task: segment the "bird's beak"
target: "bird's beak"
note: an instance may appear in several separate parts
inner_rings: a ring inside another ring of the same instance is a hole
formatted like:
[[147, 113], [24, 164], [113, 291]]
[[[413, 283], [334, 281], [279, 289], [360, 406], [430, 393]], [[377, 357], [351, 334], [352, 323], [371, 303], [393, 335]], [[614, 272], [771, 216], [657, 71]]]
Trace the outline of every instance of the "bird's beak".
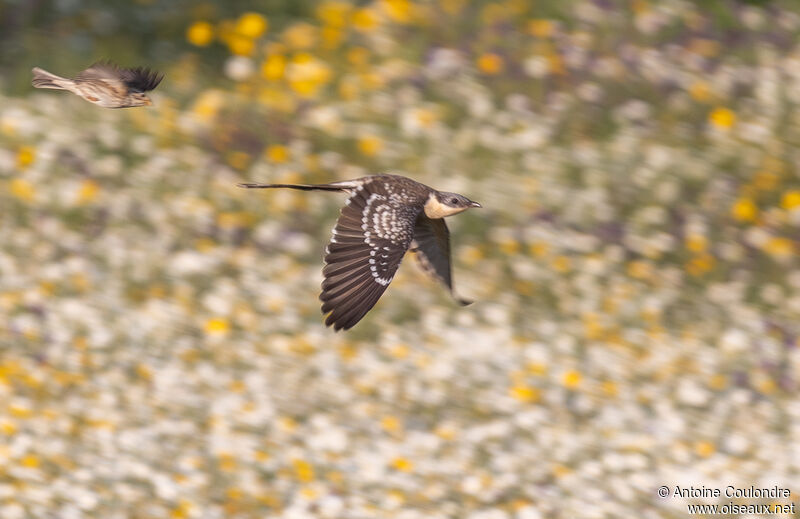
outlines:
[[147, 106], [151, 106], [153, 105], [152, 100], [148, 97], [146, 98], [145, 99], [145, 105]]
[[482, 206], [480, 203], [472, 201], [470, 205], [470, 207], [475, 208], [482, 208]]

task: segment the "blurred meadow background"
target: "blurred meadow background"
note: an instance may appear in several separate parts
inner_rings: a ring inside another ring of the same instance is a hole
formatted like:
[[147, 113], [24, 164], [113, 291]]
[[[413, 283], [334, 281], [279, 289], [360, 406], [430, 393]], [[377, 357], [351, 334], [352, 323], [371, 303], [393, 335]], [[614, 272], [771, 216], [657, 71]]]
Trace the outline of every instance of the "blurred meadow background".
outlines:
[[[182, 1], [0, 0], [0, 518], [446, 518], [491, 519], [686, 517], [689, 499], [657, 498], [658, 486], [780, 486], [800, 493], [800, 264], [800, 5], [791, 1], [585, 0], [324, 0]], [[241, 190], [236, 182], [324, 182], [389, 171], [471, 197], [485, 207], [450, 219], [456, 291], [478, 302], [461, 309], [407, 257], [386, 295], [355, 329], [338, 335], [323, 326], [318, 299], [323, 250], [345, 197], [326, 193]], [[103, 110], [66, 93], [31, 89], [31, 66], [70, 76], [99, 59], [154, 67], [167, 74], [149, 109]]]

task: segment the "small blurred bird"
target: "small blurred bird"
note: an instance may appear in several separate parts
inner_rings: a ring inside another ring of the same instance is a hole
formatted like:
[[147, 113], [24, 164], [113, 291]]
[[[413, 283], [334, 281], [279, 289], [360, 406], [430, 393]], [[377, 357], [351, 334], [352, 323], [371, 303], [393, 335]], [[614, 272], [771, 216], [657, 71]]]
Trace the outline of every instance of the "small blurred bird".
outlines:
[[[346, 181], [311, 185], [283, 184], [238, 184], [245, 188], [284, 188], [344, 192], [350, 195], [332, 232], [333, 236], [325, 251], [321, 299], [323, 313], [328, 314], [325, 324], [337, 330], [351, 328], [373, 307], [391, 282], [407, 250], [414, 251], [423, 269], [444, 284], [453, 295], [450, 255], [449, 232], [443, 218], [481, 205], [459, 194], [437, 191], [423, 184], [399, 175], [374, 175]], [[455, 297], [460, 304], [466, 305], [471, 303]]]
[[145, 93], [156, 88], [163, 78], [163, 74], [156, 72], [144, 67], [139, 67], [132, 69], [122, 68], [108, 62], [99, 62], [92, 65], [72, 79], [65, 78], [55, 75], [37, 67], [32, 68], [33, 77], [32, 85], [37, 88], [43, 88], [67, 90], [93, 103], [106, 108], [120, 108], [144, 106], [152, 105], [152, 101]]

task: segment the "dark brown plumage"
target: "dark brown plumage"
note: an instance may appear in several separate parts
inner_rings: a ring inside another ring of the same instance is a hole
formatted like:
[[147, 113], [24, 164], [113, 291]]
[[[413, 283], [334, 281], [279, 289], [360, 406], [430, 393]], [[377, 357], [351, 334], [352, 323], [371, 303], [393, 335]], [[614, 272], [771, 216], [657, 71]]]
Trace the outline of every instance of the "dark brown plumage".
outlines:
[[156, 88], [163, 79], [163, 74], [151, 70], [145, 67], [139, 67], [131, 69], [123, 68], [108, 62], [97, 62], [71, 79], [61, 77], [37, 67], [32, 69], [33, 76], [32, 85], [37, 88], [57, 89], [70, 91], [92, 103], [108, 108], [122, 108], [153, 105], [146, 93]]
[[[397, 175], [375, 175], [347, 181], [313, 185], [277, 184], [238, 184], [246, 188], [287, 188], [305, 190], [341, 191], [351, 194], [342, 210], [325, 253], [321, 299], [323, 313], [328, 314], [325, 323], [336, 330], [352, 328], [375, 304], [391, 282], [406, 251], [410, 249], [415, 252], [423, 269], [443, 283], [453, 293], [450, 260], [449, 232], [442, 218], [481, 205], [457, 194], [441, 192], [405, 177]], [[462, 305], [470, 302], [456, 298]]]

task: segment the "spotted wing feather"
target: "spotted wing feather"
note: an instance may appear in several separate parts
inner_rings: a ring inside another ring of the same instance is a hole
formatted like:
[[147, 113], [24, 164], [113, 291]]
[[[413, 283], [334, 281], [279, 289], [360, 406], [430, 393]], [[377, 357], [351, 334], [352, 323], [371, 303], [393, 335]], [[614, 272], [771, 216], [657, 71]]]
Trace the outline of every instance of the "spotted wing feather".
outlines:
[[420, 208], [411, 208], [394, 199], [386, 190], [382, 182], [367, 182], [354, 191], [342, 211], [333, 232], [333, 236], [326, 250], [321, 299], [323, 313], [327, 313], [326, 325], [332, 325], [335, 330], [352, 328], [372, 308], [384, 292], [393, 278], [401, 261], [413, 238], [414, 222]]
[[449, 232], [444, 219], [428, 219], [424, 214], [420, 214], [416, 221], [414, 232], [414, 240], [412, 247], [418, 261], [423, 270], [444, 284], [456, 300], [462, 305], [469, 305], [471, 301], [461, 299], [454, 294], [452, 281], [450, 245], [449, 240]]

